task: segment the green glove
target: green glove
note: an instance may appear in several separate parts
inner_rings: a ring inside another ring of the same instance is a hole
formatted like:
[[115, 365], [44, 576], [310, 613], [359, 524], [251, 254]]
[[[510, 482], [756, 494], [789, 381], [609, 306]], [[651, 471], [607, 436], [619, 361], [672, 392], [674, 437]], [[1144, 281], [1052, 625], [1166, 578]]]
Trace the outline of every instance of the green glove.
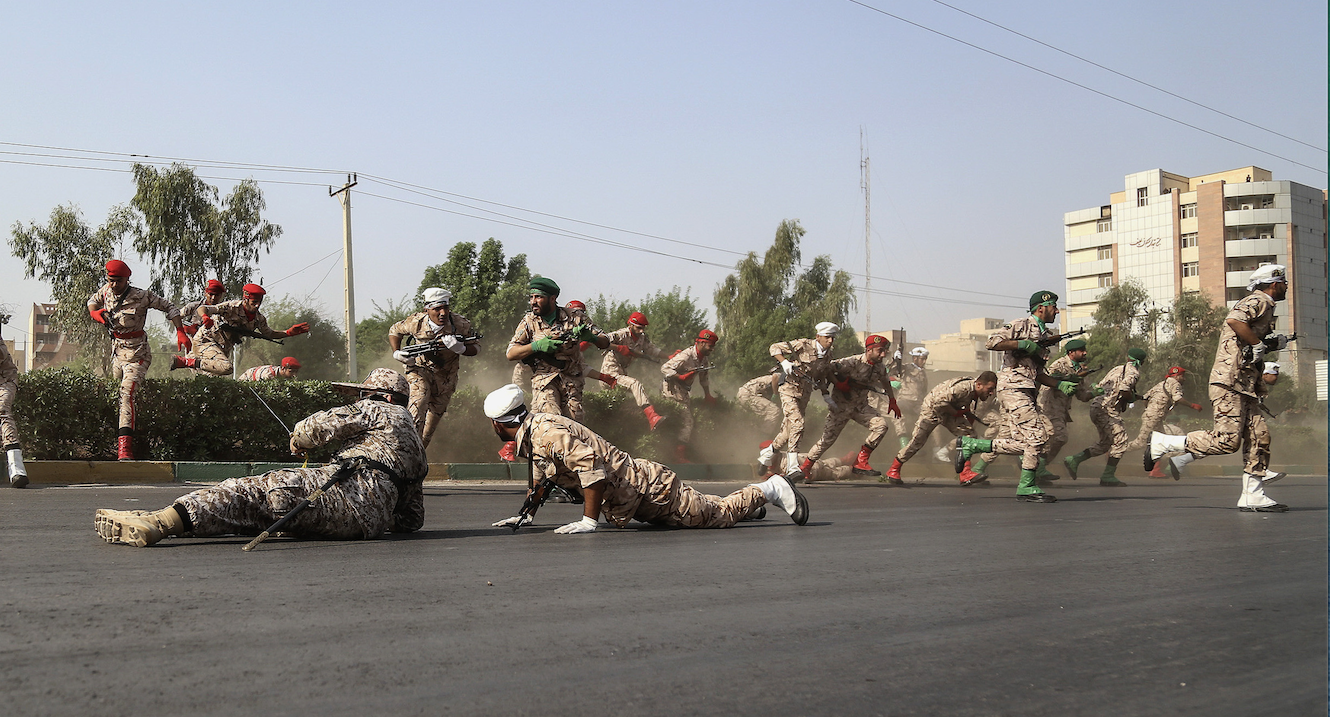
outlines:
[[900, 381], [891, 381], [890, 383], [893, 389], [897, 389], [901, 388], [902, 384]]
[[1036, 341], [1028, 339], [1022, 339], [1018, 341], [1017, 351], [1022, 352], [1033, 357], [1038, 354], [1040, 350], [1039, 344]]
[[547, 337], [543, 337], [535, 340], [530, 344], [534, 352], [541, 353], [554, 353], [562, 346], [564, 342]]
[[1077, 386], [1076, 382], [1068, 381], [1060, 381], [1057, 385], [1057, 389], [1065, 395], [1067, 396], [1071, 396], [1075, 393]]
[[573, 328], [571, 333], [573, 340], [591, 340], [595, 338], [596, 334], [588, 325], [580, 324]]
[[1093, 394], [1096, 396], [1101, 396], [1105, 394], [1105, 390], [1099, 386], [1095, 386], [1093, 389]]

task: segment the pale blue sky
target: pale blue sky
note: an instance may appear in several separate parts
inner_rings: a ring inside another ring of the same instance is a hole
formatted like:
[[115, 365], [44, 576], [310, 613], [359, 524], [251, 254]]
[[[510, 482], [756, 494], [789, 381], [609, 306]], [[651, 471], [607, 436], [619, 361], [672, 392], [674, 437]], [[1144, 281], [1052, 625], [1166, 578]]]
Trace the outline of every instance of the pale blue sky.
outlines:
[[[984, 303], [987, 298], [950, 291], [959, 287], [1023, 298], [1040, 288], [1063, 289], [1062, 213], [1104, 203], [1127, 173], [1157, 168], [1190, 176], [1255, 164], [1283, 178], [1325, 188], [1326, 176], [1115, 103], [842, 0], [795, 2], [308, 4], [14, 3], [0, 25], [0, 141], [122, 152], [355, 171], [702, 245], [700, 249], [589, 227], [573, 227], [600, 237], [729, 265], [735, 251], [764, 250], [782, 218], [799, 218], [807, 230], [805, 255], [830, 253], [837, 267], [863, 271], [859, 130], [866, 127], [873, 166], [874, 287]], [[958, 7], [1317, 146], [1326, 146], [1326, 5], [1313, 2], [954, 3]], [[452, 243], [495, 237], [563, 286], [565, 300], [603, 293], [627, 300], [674, 285], [690, 287], [705, 307], [726, 269], [575, 241], [356, 194], [354, 201], [358, 314], [415, 289], [424, 266], [442, 261]], [[1172, 116], [1309, 165], [1325, 168], [1326, 153], [1261, 132], [1092, 68], [926, 0], [870, 4]], [[133, 193], [130, 175], [0, 163], [0, 225], [43, 220], [58, 203], [74, 202], [93, 226]], [[269, 284], [341, 246], [341, 211], [324, 186], [264, 184], [269, 216], [286, 234], [259, 266]], [[1023, 299], [991, 298], [996, 307], [874, 296], [873, 329], [905, 326], [915, 340], [955, 331], [962, 317], [1018, 315]], [[273, 293], [309, 294], [340, 317], [340, 266], [324, 279], [332, 259], [272, 286]], [[7, 248], [0, 263], [0, 304], [46, 300], [48, 288], [23, 276]], [[337, 183], [340, 177], [199, 169], [202, 175]], [[444, 206], [368, 180], [356, 189]], [[888, 278], [936, 284], [942, 291], [891, 284]], [[1, 153], [0, 160], [70, 163]]]

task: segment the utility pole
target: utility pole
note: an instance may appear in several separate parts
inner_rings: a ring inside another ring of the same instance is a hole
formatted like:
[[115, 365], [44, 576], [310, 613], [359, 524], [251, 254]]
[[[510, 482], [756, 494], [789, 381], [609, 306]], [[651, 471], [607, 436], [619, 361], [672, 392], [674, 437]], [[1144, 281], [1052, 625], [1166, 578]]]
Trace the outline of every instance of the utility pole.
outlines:
[[348, 364], [348, 381], [355, 383], [358, 379], [356, 351], [356, 329], [355, 318], [351, 218], [351, 196], [350, 189], [357, 184], [357, 174], [348, 175], [347, 181], [341, 189], [334, 190], [329, 186], [329, 195], [337, 197], [343, 209], [344, 246], [343, 251], [344, 279], [344, 298]]
[[865, 325], [865, 335], [871, 335], [871, 200], [870, 162], [866, 146], [865, 129], [861, 126], [860, 130], [861, 148], [861, 189], [864, 193], [865, 205]]

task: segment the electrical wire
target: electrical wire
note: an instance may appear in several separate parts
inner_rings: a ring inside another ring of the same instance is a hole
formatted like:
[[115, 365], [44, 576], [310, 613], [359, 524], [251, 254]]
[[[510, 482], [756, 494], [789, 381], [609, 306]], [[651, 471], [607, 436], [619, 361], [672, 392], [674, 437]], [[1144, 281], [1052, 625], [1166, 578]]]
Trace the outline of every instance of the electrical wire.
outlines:
[[333, 256], [341, 253], [342, 249], [340, 248], [306, 266], [279, 279], [271, 282], [267, 282], [267, 286], [270, 287], [277, 284], [302, 272], [307, 270]]

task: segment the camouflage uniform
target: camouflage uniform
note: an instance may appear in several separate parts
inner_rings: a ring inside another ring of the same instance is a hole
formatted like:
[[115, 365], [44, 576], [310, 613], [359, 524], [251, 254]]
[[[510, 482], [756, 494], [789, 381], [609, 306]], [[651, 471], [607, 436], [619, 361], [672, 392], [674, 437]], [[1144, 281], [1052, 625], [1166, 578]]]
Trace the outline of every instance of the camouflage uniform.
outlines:
[[771, 356], [784, 355], [803, 375], [786, 376], [778, 391], [783, 415], [782, 427], [770, 447], [776, 452], [797, 452], [805, 427], [805, 411], [813, 390], [819, 385], [825, 383], [825, 375], [830, 362], [830, 349], [819, 356], [819, 346], [814, 339], [803, 338], [771, 345], [769, 352]]
[[710, 394], [709, 379], [709, 371], [703, 371], [695, 373], [686, 379], [680, 378], [681, 374], [692, 372], [707, 365], [704, 359], [700, 358], [695, 345], [680, 352], [665, 362], [660, 369], [663, 377], [662, 386], [663, 395], [682, 404], [683, 409], [679, 415], [680, 427], [678, 438], [680, 443], [689, 443], [694, 423], [691, 405], [691, 389], [695, 378], [705, 391]]
[[192, 355], [198, 360], [196, 370], [216, 376], [227, 376], [234, 368], [230, 357], [232, 348], [245, 338], [236, 334], [234, 330], [251, 331], [271, 339], [281, 339], [287, 336], [285, 331], [271, 329], [265, 316], [257, 309], [251, 314], [245, 309], [242, 298], [202, 307], [204, 311], [212, 317], [212, 325], [201, 328], [194, 338]]
[[776, 374], [769, 374], [752, 379], [741, 386], [736, 393], [735, 402], [756, 414], [760, 419], [763, 431], [773, 432], [779, 428], [781, 417], [781, 411], [769, 398], [773, 398], [776, 392], [772, 385], [776, 382]]
[[[405, 375], [410, 387], [409, 411], [414, 418], [415, 424], [425, 446], [429, 444], [438, 421], [447, 410], [458, 383], [460, 355], [451, 350], [446, 349], [413, 358], [405, 365]], [[418, 312], [394, 324], [388, 331], [388, 336], [412, 337], [416, 343], [426, 343], [444, 335], [473, 336], [474, 330], [471, 321], [462, 315], [450, 311], [443, 319], [443, 324], [435, 330], [427, 312]], [[465, 345], [479, 347], [479, 341], [468, 341]]]
[[[1068, 423], [1072, 422], [1070, 411], [1072, 397], [1064, 394], [1055, 388], [1041, 385], [1038, 397], [1038, 404], [1040, 411], [1047, 420], [1051, 429], [1050, 437], [1045, 448], [1045, 458], [1050, 461], [1058, 455], [1069, 439]], [[1083, 369], [1084, 365], [1064, 355], [1048, 365], [1047, 373], [1057, 375], [1072, 375]], [[1087, 402], [1094, 398], [1094, 393], [1082, 382], [1077, 384], [1074, 397], [1083, 402]]]
[[834, 443], [848, 422], [854, 420], [869, 429], [869, 434], [863, 445], [876, 450], [887, 430], [886, 419], [869, 404], [870, 387], [886, 389], [889, 380], [885, 363], [868, 363], [865, 353], [830, 361], [828, 372], [836, 381], [848, 381], [851, 390], [847, 393], [838, 388], [831, 393], [836, 407], [830, 408], [821, 439], [808, 451], [807, 458], [816, 461]]
[[197, 309], [201, 306], [205, 305], [206, 297], [200, 299], [194, 300], [187, 303], [180, 308], [180, 314], [183, 326], [187, 327], [194, 326], [201, 326], [201, 317], [198, 316]]
[[[1214, 428], [1210, 431], [1194, 431], [1187, 434], [1186, 450], [1196, 456], [1228, 454], [1243, 449], [1246, 474], [1261, 476], [1267, 470], [1270, 454], [1270, 432], [1259, 407], [1260, 400], [1269, 390], [1261, 378], [1263, 368], [1260, 364], [1244, 363], [1242, 356], [1243, 344], [1226, 321], [1222, 326], [1218, 348], [1210, 377], [1209, 396], [1214, 408]], [[1226, 318], [1246, 323], [1257, 337], [1264, 338], [1273, 332], [1275, 319], [1275, 300], [1264, 292], [1256, 291], [1236, 303]]]
[[[922, 404], [928, 392], [928, 380], [926, 370], [909, 361], [905, 361], [901, 366], [898, 375], [898, 379], [901, 385], [896, 391], [897, 405], [901, 412], [900, 418], [891, 417], [897, 435], [903, 437], [910, 434], [911, 429], [920, 415]], [[877, 401], [882, 404], [879, 409], [883, 415], [889, 415], [885, 409], [886, 396], [878, 396]]]
[[1107, 453], [1112, 458], [1121, 458], [1128, 449], [1129, 440], [1119, 409], [1119, 393], [1128, 393], [1128, 403], [1135, 394], [1135, 387], [1139, 377], [1139, 370], [1131, 361], [1111, 369], [1098, 385], [1105, 392], [1093, 399], [1090, 409], [1090, 417], [1098, 431], [1099, 442], [1084, 451], [1089, 458]]
[[[424, 448], [409, 413], [403, 407], [369, 399], [312, 415], [295, 425], [292, 437], [298, 447], [311, 448], [336, 440], [343, 441], [338, 459], [364, 457], [386, 465], [396, 476], [368, 465], [335, 485], [283, 528], [283, 532], [297, 536], [345, 539], [372, 539], [388, 531], [399, 533], [417, 531], [424, 523], [422, 480], [428, 471]], [[231, 479], [178, 498], [175, 503], [187, 510], [193, 536], [213, 536], [229, 534], [258, 535], [320, 487], [338, 468], [337, 464], [321, 467], [278, 470], [259, 475]]]
[[262, 381], [271, 380], [279, 378], [281, 366], [271, 365], [261, 365], [252, 367], [241, 374], [237, 379], [243, 381]]
[[112, 337], [112, 377], [120, 381], [119, 436], [131, 435], [136, 423], [135, 405], [137, 389], [144, 379], [152, 361], [151, 349], [144, 329], [150, 308], [163, 312], [169, 321], [180, 317], [179, 311], [167, 300], [147, 290], [129, 286], [123, 295], [117, 297], [107, 283], [92, 295], [87, 304], [89, 311], [105, 309]]
[[[1003, 360], [996, 391], [1002, 414], [1001, 425], [993, 444], [993, 454], [1022, 455], [1022, 470], [1035, 470], [1051, 430], [1048, 421], [1040, 412], [1036, 401], [1039, 384], [1036, 378], [1043, 373], [1041, 367], [1049, 354], [1049, 349], [1041, 347], [1039, 359], [1014, 350], [1003, 352]], [[989, 337], [985, 345], [990, 348], [1007, 340], [1029, 339], [1037, 342], [1058, 335], [1046, 327], [1041, 329], [1038, 317], [1028, 316], [1012, 322]], [[988, 456], [984, 456], [985, 462], [991, 462]]]
[[[644, 356], [659, 363], [666, 361], [668, 357], [666, 353], [650, 341], [644, 330], [639, 329], [637, 338], [632, 337], [632, 329], [625, 327], [608, 334], [611, 344], [611, 349], [607, 351], [602, 362], [600, 373], [615, 377], [618, 387], [624, 388], [631, 393], [638, 407], [645, 407], [651, 403], [647, 393], [641, 382], [626, 373], [636, 358], [635, 354]], [[612, 349], [615, 345], [627, 347], [633, 353], [625, 356]]]
[[534, 475], [537, 481], [549, 477], [567, 489], [585, 489], [603, 481], [604, 489], [601, 509], [606, 520], [621, 528], [634, 520], [665, 526], [702, 528], [728, 528], [767, 502], [760, 489], [750, 485], [723, 497], [704, 494], [683, 483], [672, 470], [661, 464], [634, 458], [577, 422], [558, 415], [530, 413], [515, 436], [520, 456], [532, 458]]
[[[564, 415], [580, 422], [585, 417], [582, 401], [584, 383], [581, 351], [577, 340], [569, 339], [564, 342], [552, 357], [565, 363], [564, 368], [560, 369], [539, 357], [535, 358], [528, 407], [532, 412]], [[508, 347], [531, 344], [534, 340], [544, 337], [558, 338], [580, 326], [585, 326], [597, 333], [601, 333], [583, 312], [571, 312], [564, 307], [557, 307], [553, 323], [546, 322], [544, 318], [529, 312], [524, 315]]]
[[1150, 389], [1143, 397], [1147, 402], [1142, 417], [1141, 428], [1137, 438], [1128, 446], [1128, 450], [1135, 450], [1149, 445], [1151, 432], [1160, 431], [1164, 421], [1174, 404], [1183, 401], [1184, 397], [1181, 380], [1176, 376], [1168, 376]]
[[17, 378], [19, 373], [8, 347], [4, 342], [0, 340], [0, 446], [8, 447], [17, 445], [19, 441], [19, 434], [13, 412], [13, 406], [17, 393]]
[[903, 463], [908, 461], [923, 448], [936, 427], [940, 425], [946, 428], [955, 436], [974, 436], [974, 431], [969, 421], [959, 415], [960, 411], [973, 408], [977, 402], [974, 378], [960, 377], [943, 382], [931, 390], [924, 398], [910, 443], [897, 454], [896, 459]]

